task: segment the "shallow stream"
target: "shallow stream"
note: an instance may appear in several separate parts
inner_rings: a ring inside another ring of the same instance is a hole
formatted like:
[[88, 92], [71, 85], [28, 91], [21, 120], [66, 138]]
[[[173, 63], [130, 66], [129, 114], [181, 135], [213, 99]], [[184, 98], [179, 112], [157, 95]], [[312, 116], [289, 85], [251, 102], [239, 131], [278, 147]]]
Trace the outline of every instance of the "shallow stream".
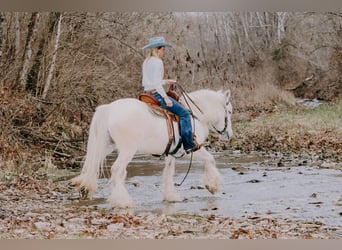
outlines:
[[[130, 194], [134, 200], [136, 205], [134, 212], [146, 211], [169, 214], [177, 213], [204, 214], [212, 214], [238, 218], [243, 217], [276, 217], [306, 220], [315, 220], [342, 229], [342, 163], [320, 164], [303, 159], [279, 158], [275, 156], [266, 156], [255, 153], [247, 155], [231, 152], [215, 153], [218, 168], [223, 178], [221, 193], [214, 195], [210, 194], [202, 185], [203, 167], [198, 162], [194, 162], [189, 174], [184, 183], [177, 188], [184, 201], [176, 203], [167, 203], [162, 201], [161, 187], [162, 183], [162, 171], [164, 162], [157, 158], [146, 156], [137, 156], [128, 166], [127, 186]], [[105, 199], [109, 196], [108, 178], [99, 179], [99, 188], [93, 201], [80, 201], [80, 206], [96, 206], [110, 209]], [[177, 159], [176, 166], [175, 182], [179, 183], [184, 177], [188, 167], [189, 160]]]

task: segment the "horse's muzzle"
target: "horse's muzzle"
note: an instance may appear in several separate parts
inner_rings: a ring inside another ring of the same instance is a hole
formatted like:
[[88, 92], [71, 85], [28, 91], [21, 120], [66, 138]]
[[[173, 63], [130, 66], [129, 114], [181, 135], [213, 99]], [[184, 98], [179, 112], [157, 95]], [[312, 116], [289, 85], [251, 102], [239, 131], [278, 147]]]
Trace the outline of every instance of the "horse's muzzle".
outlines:
[[222, 133], [224, 134], [220, 135], [219, 140], [223, 141], [227, 141], [232, 138], [233, 138], [233, 134], [226, 133]]

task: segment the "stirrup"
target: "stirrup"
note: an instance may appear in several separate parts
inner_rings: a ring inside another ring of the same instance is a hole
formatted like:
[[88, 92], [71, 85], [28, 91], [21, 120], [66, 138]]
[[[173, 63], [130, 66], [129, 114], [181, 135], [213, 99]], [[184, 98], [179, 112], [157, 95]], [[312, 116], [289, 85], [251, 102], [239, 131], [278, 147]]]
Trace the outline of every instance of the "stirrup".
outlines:
[[192, 153], [200, 149], [203, 145], [204, 144], [200, 144], [196, 143], [196, 145], [192, 148], [185, 150], [185, 151], [187, 154]]

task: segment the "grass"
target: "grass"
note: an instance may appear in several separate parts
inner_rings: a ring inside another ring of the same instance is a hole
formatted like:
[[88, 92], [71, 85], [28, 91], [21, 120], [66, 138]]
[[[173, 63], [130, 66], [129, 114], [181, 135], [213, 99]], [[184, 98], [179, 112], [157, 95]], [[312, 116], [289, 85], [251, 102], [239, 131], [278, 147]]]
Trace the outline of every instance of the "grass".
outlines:
[[284, 151], [291, 152], [310, 151], [320, 153], [330, 152], [330, 154], [337, 155], [342, 153], [342, 101], [332, 104], [324, 104], [314, 109], [291, 108], [286, 110], [266, 114], [259, 116], [252, 120], [244, 120], [236, 123], [234, 127], [236, 137], [231, 146], [247, 151], [251, 150], [274, 151]]
[[297, 109], [293, 110], [289, 110], [273, 113], [258, 117], [249, 123], [242, 122], [242, 126], [248, 126], [256, 128], [261, 129], [265, 127], [271, 128], [277, 126], [277, 127], [292, 128], [294, 129], [301, 128], [308, 131], [313, 130], [333, 130], [341, 134], [342, 126], [342, 102], [336, 104], [325, 104], [321, 105], [317, 108], [308, 110], [299, 110]]
[[310, 110], [305, 113], [305, 119], [309, 124], [306, 125], [309, 127], [315, 128], [319, 129], [322, 128], [335, 130], [340, 133], [342, 132], [342, 101], [338, 103], [333, 105], [329, 104], [324, 104], [320, 106], [316, 109]]

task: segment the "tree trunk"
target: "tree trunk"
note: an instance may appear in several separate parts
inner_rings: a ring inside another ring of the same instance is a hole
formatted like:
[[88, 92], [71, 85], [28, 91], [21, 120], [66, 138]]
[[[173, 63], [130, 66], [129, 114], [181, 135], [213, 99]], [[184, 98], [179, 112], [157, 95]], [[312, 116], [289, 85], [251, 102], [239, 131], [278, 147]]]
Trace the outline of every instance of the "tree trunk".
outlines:
[[287, 17], [287, 13], [285, 12], [277, 12], [277, 18], [278, 16], [277, 28], [278, 42], [280, 45], [283, 35], [283, 34], [285, 31], [285, 22]]
[[203, 59], [204, 64], [207, 72], [207, 76], [210, 77], [211, 73], [210, 75], [210, 70], [208, 66], [207, 59], [206, 50], [205, 50], [203, 37], [201, 25], [199, 24], [198, 26], [199, 30], [200, 42], [200, 46], [202, 51]]
[[28, 74], [28, 70], [32, 55], [32, 50], [33, 44], [37, 36], [38, 27], [39, 23], [39, 17], [40, 17], [38, 12], [34, 12], [31, 17], [30, 22], [28, 26], [28, 33], [26, 42], [25, 47], [25, 51], [22, 65], [21, 69], [17, 83], [18, 84], [20, 89], [25, 89], [26, 87], [26, 83]]
[[2, 57], [3, 51], [3, 32], [2, 23], [4, 20], [3, 15], [0, 11], [0, 57]]
[[20, 49], [20, 29], [19, 14], [20, 13], [16, 12], [15, 17], [15, 56], [17, 57], [18, 53], [19, 55]]
[[59, 46], [59, 41], [61, 33], [61, 28], [62, 14], [60, 14], [58, 21], [55, 44], [53, 54], [52, 61], [50, 67], [49, 72], [44, 88], [42, 95], [42, 99], [45, 99], [48, 91], [50, 87], [55, 67], [56, 60], [58, 48]]

